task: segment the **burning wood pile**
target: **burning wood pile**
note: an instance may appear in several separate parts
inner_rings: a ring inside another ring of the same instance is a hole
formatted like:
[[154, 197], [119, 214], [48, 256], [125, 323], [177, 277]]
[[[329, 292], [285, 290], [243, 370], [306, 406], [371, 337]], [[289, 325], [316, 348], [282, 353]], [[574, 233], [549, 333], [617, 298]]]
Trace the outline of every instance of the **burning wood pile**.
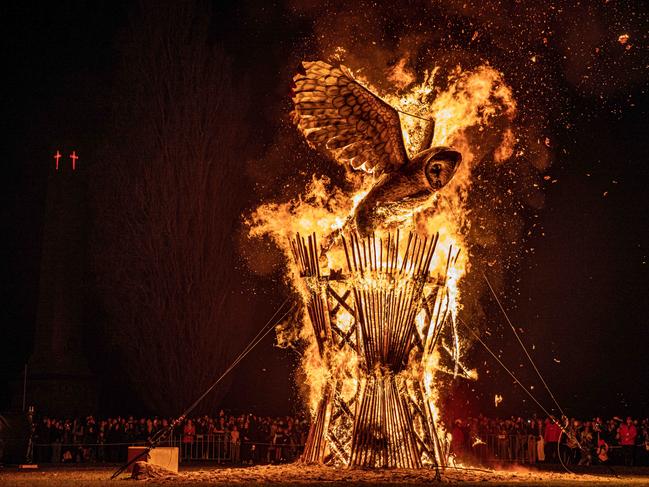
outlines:
[[[445, 279], [431, 277], [429, 269], [440, 235], [422, 238], [410, 232], [404, 251], [400, 249], [399, 231], [395, 235], [359, 237], [355, 232], [341, 238], [346, 260], [346, 271], [338, 273], [320, 267], [315, 233], [306, 239], [298, 234], [291, 242], [294, 260], [308, 292], [303, 295], [320, 357], [329, 370], [328, 378], [307, 442], [303, 459], [308, 462], [329, 463], [346, 466], [419, 468], [425, 465], [438, 465], [438, 458], [446, 458], [445, 445], [439, 438], [422, 377], [412, 372], [424, 368], [423, 359], [433, 352], [449, 313], [449, 302]], [[339, 365], [334, 358], [346, 356], [355, 366], [341, 377], [335, 370]], [[421, 312], [423, 319], [417, 327], [416, 318]], [[449, 254], [447, 268], [456, 257]]]

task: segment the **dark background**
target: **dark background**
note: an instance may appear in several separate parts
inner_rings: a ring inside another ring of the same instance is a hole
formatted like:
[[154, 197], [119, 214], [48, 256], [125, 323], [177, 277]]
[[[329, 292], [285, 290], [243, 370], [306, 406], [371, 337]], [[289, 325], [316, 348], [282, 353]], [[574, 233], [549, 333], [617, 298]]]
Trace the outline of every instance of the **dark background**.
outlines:
[[[563, 407], [577, 415], [649, 414], [649, 308], [648, 289], [649, 227], [647, 185], [649, 178], [647, 15], [641, 3], [589, 2], [560, 13], [556, 4], [480, 2], [445, 2], [431, 10], [414, 1], [411, 11], [361, 3], [253, 2], [212, 3], [211, 32], [231, 58], [235, 79], [245, 86], [245, 118], [252, 129], [250, 155], [262, 158], [292, 132], [286, 121], [290, 79], [299, 59], [313, 58], [337, 41], [372, 61], [374, 39], [378, 39], [377, 51], [404, 49], [394, 40], [408, 34], [440, 50], [451, 49], [492, 60], [514, 83], [514, 94], [526, 117], [543, 126], [543, 134], [551, 138], [552, 165], [546, 170], [545, 203], [521, 231], [534, 227], [512, 265], [505, 270], [504, 303], [530, 350]], [[0, 408], [10, 405], [9, 383], [17, 378], [32, 351], [39, 293], [47, 183], [55, 150], [78, 150], [81, 164], [92, 165], [110, 124], [111, 94], [120, 57], [120, 39], [135, 10], [133, 2], [60, 2], [52, 3], [16, 2], [2, 5], [5, 96], [1, 221], [3, 241], [0, 365]], [[301, 407], [292, 377], [297, 358], [294, 352], [277, 349], [269, 336], [234, 373], [222, 407], [284, 413]], [[469, 361], [481, 374], [477, 383], [460, 383], [449, 400], [455, 410], [499, 414], [536, 411], [530, 402], [477, 344]], [[251, 336], [263, 325], [287, 294], [278, 272], [258, 274], [241, 267], [242, 280], [253, 296], [251, 317], [239, 325]], [[499, 311], [485, 292], [487, 340], [536, 392], [544, 404], [550, 405]], [[243, 195], [240, 214], [244, 215], [263, 197], [276, 196], [278, 179], [287, 174], [261, 176], [242, 165], [241, 177], [232, 182]], [[129, 386], [120, 385], [120, 363], [113, 363], [113, 379], [102, 386], [120, 391], [122, 408], [138, 412], [146, 409]], [[341, 25], [340, 39], [326, 37], [327, 25]], [[487, 33], [478, 45], [469, 41], [473, 30]], [[529, 65], [530, 54], [546, 49], [534, 67]], [[493, 394], [502, 394], [505, 398], [498, 410], [493, 405]], [[624, 32], [631, 36], [626, 46], [617, 40]], [[91, 322], [96, 316], [87, 311], [84, 320]], [[270, 259], [278, 259], [278, 253], [269, 249]], [[107, 401], [99, 407], [115, 407]]]

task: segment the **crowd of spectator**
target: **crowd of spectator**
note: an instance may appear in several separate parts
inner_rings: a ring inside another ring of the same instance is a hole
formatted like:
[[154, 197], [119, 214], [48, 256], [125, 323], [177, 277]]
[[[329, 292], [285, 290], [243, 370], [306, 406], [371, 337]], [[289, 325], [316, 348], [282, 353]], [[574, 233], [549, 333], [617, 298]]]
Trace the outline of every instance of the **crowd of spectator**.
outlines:
[[[456, 459], [487, 464], [497, 462], [578, 464], [583, 465], [602, 464], [649, 465], [649, 419], [620, 418], [583, 420], [562, 418], [514, 417], [503, 419], [480, 417], [457, 419], [447, 427], [450, 441], [450, 450]], [[300, 456], [307, 437], [309, 424], [307, 419], [295, 416], [271, 417], [249, 414], [233, 415], [220, 411], [217, 415], [189, 418], [174, 428], [163, 445], [179, 446], [181, 460], [212, 460], [238, 464], [278, 463], [293, 461]], [[136, 418], [132, 416], [99, 418], [89, 416], [85, 418], [59, 419], [45, 417], [35, 420], [33, 429], [34, 459], [38, 462], [124, 462], [127, 458], [127, 446], [144, 445], [159, 431], [168, 427], [171, 420], [157, 417]]]
[[503, 419], [486, 418], [482, 415], [474, 418], [456, 419], [450, 429], [452, 438], [451, 449], [458, 458], [471, 458], [488, 462], [493, 460], [512, 461], [523, 463], [558, 463], [586, 465], [598, 464], [637, 465], [649, 466], [649, 418], [640, 419], [615, 417], [607, 420], [598, 417], [588, 420], [549, 417], [544, 419], [536, 417], [525, 419], [518, 417]]
[[[162, 444], [180, 446], [181, 460], [201, 460], [205, 459], [249, 464], [256, 463], [274, 463], [292, 461], [299, 457], [308, 433], [308, 421], [296, 416], [272, 417], [248, 414], [234, 415], [221, 411], [217, 416], [204, 416], [187, 419], [173, 429]], [[62, 462], [124, 462], [127, 458], [127, 447], [147, 444], [160, 430], [168, 428], [172, 420], [155, 416], [142, 418], [116, 416], [103, 418], [87, 417], [81, 418], [58, 419], [47, 417], [34, 421], [34, 461], [55, 463]]]

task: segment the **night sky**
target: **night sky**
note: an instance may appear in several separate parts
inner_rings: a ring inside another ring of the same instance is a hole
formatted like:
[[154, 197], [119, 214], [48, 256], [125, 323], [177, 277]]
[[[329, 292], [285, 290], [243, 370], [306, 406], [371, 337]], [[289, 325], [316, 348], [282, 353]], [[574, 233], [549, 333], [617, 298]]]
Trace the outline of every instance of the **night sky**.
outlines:
[[[242, 91], [242, 115], [249, 128], [240, 174], [234, 180], [242, 217], [263, 199], [278, 198], [288, 186], [296, 195], [313, 170], [324, 174], [326, 159], [314, 159], [288, 121], [290, 80], [300, 60], [317, 58], [339, 44], [347, 48], [352, 65], [391, 63], [405, 52], [436, 54], [442, 64], [465, 59], [491, 61], [510, 81], [524, 121], [542, 141], [546, 136], [550, 163], [542, 172], [543, 203], [525, 211], [517, 252], [508, 247], [507, 266], [498, 271], [504, 304], [562, 406], [576, 415], [649, 414], [649, 192], [649, 94], [649, 18], [643, 2], [584, 2], [563, 12], [560, 1], [538, 8], [533, 0], [513, 3], [445, 1], [434, 7], [414, 1], [410, 9], [393, 10], [378, 3], [260, 2], [211, 3], [211, 41], [222, 46], [231, 60], [233, 77]], [[44, 234], [47, 183], [55, 150], [79, 152], [81, 165], [100, 164], [99, 152], [110, 143], [112, 98], [124, 55], [123, 40], [128, 25], [139, 25], [134, 2], [62, 2], [18, 2], [3, 6], [5, 163], [2, 184], [3, 263], [0, 359], [0, 408], [9, 405], [9, 383], [18, 377], [33, 348]], [[299, 408], [298, 392], [291, 379], [297, 354], [274, 347], [269, 337], [234, 374], [222, 406], [243, 409], [252, 406], [275, 414]], [[458, 411], [506, 414], [536, 410], [477, 343], [468, 362], [480, 370], [479, 382], [459, 384], [450, 401]], [[223, 264], [239, 268], [240, 288], [249, 291], [252, 312], [239, 325], [247, 337], [255, 334], [287, 294], [279, 271], [280, 253], [267, 248], [268, 270], [249, 269], [239, 257]], [[479, 299], [487, 316], [476, 327], [490, 331], [485, 339], [538, 393], [542, 402], [551, 405], [493, 300], [485, 291]], [[84, 323], [99, 319], [92, 288], [84, 298]], [[144, 409], [136, 398], [122, 401], [134, 410]], [[104, 388], [117, 387], [130, 398], [130, 388], [107, 382]], [[493, 405], [494, 393], [506, 398], [498, 410]], [[232, 239], [233, 248], [245, 247], [238, 232]], [[287, 160], [276, 161], [278, 150]]]

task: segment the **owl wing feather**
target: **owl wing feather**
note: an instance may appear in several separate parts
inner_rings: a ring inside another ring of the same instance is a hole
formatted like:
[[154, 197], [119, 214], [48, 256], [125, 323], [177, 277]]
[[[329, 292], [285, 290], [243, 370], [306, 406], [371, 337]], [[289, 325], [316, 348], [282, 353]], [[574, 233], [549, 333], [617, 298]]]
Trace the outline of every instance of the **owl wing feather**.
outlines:
[[355, 80], [350, 71], [344, 66], [335, 67], [321, 61], [302, 63], [304, 70], [293, 78], [294, 83], [292, 120], [302, 132], [311, 148], [324, 149], [340, 164], [349, 164], [355, 169], [360, 169], [373, 173], [389, 172], [407, 163], [408, 158], [402, 137], [400, 121], [396, 110]]

